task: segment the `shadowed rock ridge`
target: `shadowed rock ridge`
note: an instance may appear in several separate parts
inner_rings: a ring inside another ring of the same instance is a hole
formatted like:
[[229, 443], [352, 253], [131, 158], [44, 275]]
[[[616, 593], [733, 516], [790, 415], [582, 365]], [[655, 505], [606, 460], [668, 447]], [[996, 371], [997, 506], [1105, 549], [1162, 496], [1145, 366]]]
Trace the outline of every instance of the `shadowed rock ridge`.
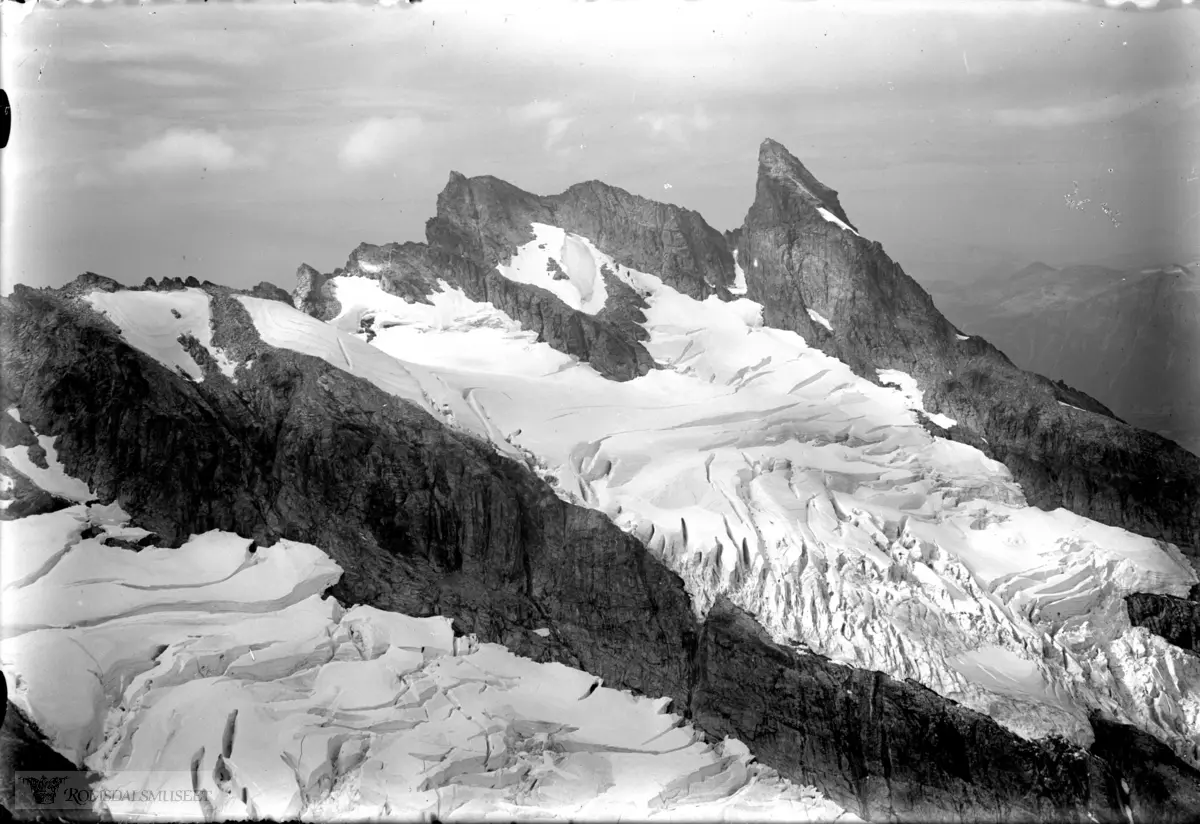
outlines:
[[[533, 658], [581, 666], [615, 686], [668, 697], [710, 735], [739, 734], [763, 762], [798, 780], [814, 784], [846, 808], [875, 820], [965, 817], [983, 820], [1124, 821], [1126, 804], [1143, 820], [1185, 820], [1200, 804], [1200, 776], [1152, 740], [1127, 727], [1104, 728], [1113, 753], [1141, 740], [1144, 756], [1124, 763], [1055, 741], [1025, 742], [990, 719], [960, 707], [925, 688], [774, 645], [752, 619], [723, 601], [698, 625], [680, 580], [602, 514], [562, 502], [528, 469], [369, 384], [314, 358], [265, 346], [229, 290], [211, 287], [214, 341], [241, 363], [235, 384], [209, 363], [203, 382], [192, 382], [126, 345], [112, 325], [77, 298], [94, 289], [115, 288], [114, 282], [85, 277], [63, 290], [18, 289], [0, 301], [0, 351], [5, 376], [0, 406], [16, 405], [36, 431], [53, 436], [64, 467], [171, 544], [216, 527], [268, 543], [282, 537], [319, 544], [346, 570], [333, 593], [346, 604], [363, 603], [416, 615], [445, 614], [458, 628]], [[547, 639], [532, 630], [550, 628]]]
[[1135, 593], [1126, 597], [1127, 608], [1131, 622], [1134, 626], [1142, 626], [1180, 648], [1186, 649], [1200, 655], [1200, 585], [1195, 585], [1186, 599], [1163, 594], [1145, 593]]

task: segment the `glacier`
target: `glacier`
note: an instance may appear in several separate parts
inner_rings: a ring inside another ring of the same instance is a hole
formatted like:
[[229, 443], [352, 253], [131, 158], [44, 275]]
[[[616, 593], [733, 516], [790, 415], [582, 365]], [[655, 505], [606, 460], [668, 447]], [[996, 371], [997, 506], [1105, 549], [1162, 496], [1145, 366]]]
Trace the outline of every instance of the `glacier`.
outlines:
[[[1134, 591], [1183, 595], [1198, 579], [1176, 547], [1072, 514], [1032, 508], [1006, 468], [970, 446], [936, 437], [922, 426], [923, 417], [947, 429], [955, 421], [926, 413], [915, 381], [906, 373], [884, 370], [875, 384], [792, 333], [762, 326], [762, 306], [737, 295], [745, 277], [738, 264], [732, 300], [690, 298], [648, 274], [617, 264], [585, 237], [538, 224], [534, 239], [496, 269], [507, 278], [547, 289], [581, 312], [604, 311], [607, 278], [618, 279], [646, 298], [646, 346], [660, 367], [628, 382], [608, 381], [589, 365], [554, 350], [490, 304], [474, 301], [445, 282], [421, 304], [386, 293], [377, 279], [347, 273], [330, 279], [341, 313], [325, 323], [276, 301], [237, 295], [265, 343], [321, 358], [526, 463], [564, 499], [605, 513], [681, 576], [701, 617], [721, 594], [754, 616], [776, 642], [820, 653], [835, 661], [915, 680], [1031, 739], [1057, 734], [1086, 747], [1091, 737], [1091, 712], [1150, 731], [1191, 764], [1200, 764], [1200, 661], [1129, 621], [1123, 598]], [[83, 631], [162, 612], [155, 595], [139, 593], [120, 615], [106, 616], [71, 605], [32, 613], [18, 638]], [[199, 381], [178, 362], [187, 350], [137, 330], [144, 292], [95, 292], [87, 298], [115, 322], [130, 345]], [[156, 292], [155, 312], [166, 317], [204, 317], [190, 293]], [[32, 557], [13, 580], [53, 580], [62, 547]], [[79, 753], [107, 738], [92, 724], [67, 744]], [[180, 615], [212, 599], [198, 593], [178, 599]], [[106, 529], [131, 529], [110, 513]]]
[[610, 820], [614, 815], [652, 820], [857, 820], [811, 788], [797, 785], [754, 761], [745, 745], [731, 738], [710, 745], [668, 708], [669, 701], [605, 688], [598, 677], [558, 664], [540, 664], [455, 633], [445, 617], [414, 618], [361, 605], [347, 610], [322, 593], [342, 574], [337, 564], [315, 546], [284, 540], [264, 548], [234, 534], [215, 531], [196, 536], [176, 549], [149, 548], [136, 552], [103, 544], [103, 535], [137, 534], [120, 506], [93, 503], [2, 523], [5, 597], [0, 662], [14, 702], [45, 732], [56, 751], [102, 776], [93, 790], [103, 809], [120, 821], [151, 815], [176, 820], [503, 820], [532, 816], [553, 820]]
[[[1175, 547], [1058, 510], [1049, 513], [1029, 506], [1006, 468], [967, 445], [933, 437], [922, 428], [916, 412], [947, 428], [954, 420], [925, 413], [914, 379], [900, 372], [881, 373], [882, 387], [854, 375], [845, 364], [808, 346], [800, 335], [761, 326], [761, 306], [743, 298], [694, 300], [647, 274], [619, 265], [585, 238], [537, 225], [535, 237], [497, 270], [516, 281], [575, 289], [606, 270], [646, 297], [647, 346], [661, 368], [617, 384], [545, 344], [489, 304], [474, 302], [446, 283], [422, 305], [385, 293], [373, 278], [345, 274], [331, 279], [342, 312], [318, 334], [367, 346], [362, 317], [373, 322], [370, 344], [417, 377], [420, 388], [405, 395], [450, 424], [489, 440], [506, 455], [522, 458], [566, 500], [597, 509], [640, 539], [684, 579], [700, 616], [720, 593], [755, 616], [777, 641], [804, 647], [836, 661], [916, 680], [1031, 739], [1056, 734], [1086, 746], [1093, 710], [1155, 733], [1193, 764], [1200, 763], [1200, 668], [1194, 658], [1128, 621], [1121, 598], [1135, 590], [1183, 595], [1197, 577]], [[316, 331], [286, 341], [259, 324], [268, 343], [311, 353]], [[240, 296], [251, 312], [292, 316], [284, 304]], [[552, 281], [550, 258], [568, 277]]]

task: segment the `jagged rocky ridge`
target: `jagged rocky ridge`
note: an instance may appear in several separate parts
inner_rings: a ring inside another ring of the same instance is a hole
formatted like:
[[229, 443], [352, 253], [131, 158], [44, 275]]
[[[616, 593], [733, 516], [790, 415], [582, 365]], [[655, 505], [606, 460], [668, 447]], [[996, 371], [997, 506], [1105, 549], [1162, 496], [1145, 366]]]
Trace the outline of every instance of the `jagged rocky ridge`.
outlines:
[[[788, 776], [814, 784], [847, 809], [873, 819], [971, 817], [982, 819], [1123, 821], [1129, 806], [1141, 820], [1185, 820], [1200, 803], [1200, 776], [1160, 746], [1142, 746], [1151, 756], [1127, 764], [1056, 741], [1027, 743], [987, 718], [917, 686], [773, 644], [751, 618], [721, 601], [698, 626], [680, 580], [601, 514], [565, 503], [523, 467], [390, 395], [317, 359], [265, 346], [228, 290], [210, 287], [214, 340], [240, 360], [235, 382], [194, 348], [205, 374], [202, 382], [191, 381], [125, 344], [108, 321], [77, 299], [82, 293], [120, 288], [111, 281], [86, 276], [60, 292], [19, 289], [0, 302], [5, 372], [3, 407], [18, 406], [22, 422], [55, 437], [59, 461], [106, 500], [114, 500], [170, 544], [211, 528], [233, 530], [267, 544], [284, 537], [323, 545], [347, 573], [333, 592], [343, 600], [417, 615], [444, 614], [459, 628], [534, 658], [584, 667], [613, 685], [669, 697], [714, 737], [736, 730], [763, 761]], [[1133, 729], [1109, 725], [1097, 741], [1143, 741]]]
[[609, 273], [605, 285], [618, 296], [594, 316], [566, 306], [544, 290], [503, 278], [494, 267], [532, 237], [531, 222], [546, 222], [591, 238], [598, 248], [624, 266], [662, 273], [663, 281], [690, 296], [732, 298], [734, 252], [744, 265], [746, 296], [763, 305], [765, 324], [801, 333], [810, 344], [844, 361], [862, 376], [876, 382], [878, 370], [898, 369], [916, 377], [927, 410], [943, 413], [958, 423], [947, 430], [928, 422], [935, 434], [970, 444], [1008, 466], [1030, 504], [1049, 510], [1060, 506], [1094, 520], [1174, 543], [1200, 568], [1200, 458], [1160, 436], [1126, 425], [1101, 403], [1066, 384], [1017, 369], [1005, 355], [982, 338], [962, 334], [937, 310], [928, 294], [874, 243], [858, 235], [833, 191], [821, 183], [779, 143], [767, 139], [760, 149], [756, 198], [741, 228], [721, 235], [693, 212], [645, 200], [598, 182], [577, 185], [556, 196], [538, 197], [492, 177], [467, 178], [455, 172], [437, 200], [437, 215], [427, 223], [427, 244], [359, 245], [344, 267], [325, 277], [302, 265], [296, 294], [297, 305], [325, 320], [337, 314], [327, 280], [342, 273], [378, 278], [386, 291], [413, 300], [424, 300], [441, 278], [479, 302], [490, 302], [555, 348], [586, 361], [607, 377], [624, 381], [654, 367], [644, 346], [643, 301]]
[[[426, 224], [427, 244], [359, 245], [344, 267], [325, 277], [302, 265], [296, 305], [325, 320], [337, 314], [325, 285], [330, 277], [346, 273], [376, 278], [393, 294], [421, 301], [443, 278], [475, 300], [490, 302], [555, 348], [589, 362], [601, 373], [618, 381], [638, 376], [654, 366], [644, 347], [640, 298], [611, 275], [604, 282], [618, 297], [593, 316], [566, 306], [538, 287], [505, 280], [494, 268], [532, 237], [531, 222], [547, 223], [587, 237], [621, 265], [659, 274], [664, 282], [690, 297], [728, 297], [735, 280], [734, 251], [745, 272], [746, 296], [764, 306], [766, 325], [799, 332], [810, 344], [846, 362], [861, 376], [878, 382], [877, 369], [899, 369], [916, 377], [930, 411], [945, 413], [959, 424], [936, 434], [971, 444], [1008, 467], [1032, 504], [1049, 510], [1060, 506], [1097, 521], [1172, 542], [1195, 559], [1200, 551], [1200, 458], [1159, 436], [1128, 426], [1096, 400], [1060, 382], [1022, 371], [986, 340], [961, 334], [936, 308], [928, 294], [874, 243], [855, 232], [833, 191], [822, 184], [781, 145], [769, 139], [761, 146], [756, 197], [741, 228], [722, 236], [693, 211], [652, 202], [598, 182], [577, 185], [558, 195], [540, 198], [493, 177], [467, 178], [455, 172], [438, 199], [437, 215]], [[829, 328], [813, 319], [812, 311], [827, 321]]]

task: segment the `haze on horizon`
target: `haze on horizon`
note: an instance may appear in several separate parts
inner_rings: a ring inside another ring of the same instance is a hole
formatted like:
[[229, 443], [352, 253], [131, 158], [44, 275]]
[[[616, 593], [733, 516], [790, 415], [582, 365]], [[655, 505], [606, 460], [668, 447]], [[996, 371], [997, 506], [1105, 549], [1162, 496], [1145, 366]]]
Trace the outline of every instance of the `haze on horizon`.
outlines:
[[419, 241], [450, 171], [497, 177], [546, 195], [591, 178], [699, 211], [718, 230], [738, 227], [753, 199], [757, 149], [764, 136], [780, 140], [839, 195], [853, 222], [922, 283], [1010, 272], [1029, 263], [1189, 263], [1200, 259], [1200, 97], [1194, 55], [1200, 53], [1200, 15], [1191, 9], [1131, 14], [1054, 0], [954, 2], [875, 0], [753, 4], [540, 0], [502, 4], [433, 0], [416, 5], [276, 4], [39, 5], [31, 11], [4, 4], [3, 82], [14, 108], [13, 136], [3, 154], [2, 285], [58, 286], [88, 269], [134, 285], [147, 277], [195, 277], [240, 287], [267, 280], [289, 289], [301, 261], [330, 272], [360, 242]]

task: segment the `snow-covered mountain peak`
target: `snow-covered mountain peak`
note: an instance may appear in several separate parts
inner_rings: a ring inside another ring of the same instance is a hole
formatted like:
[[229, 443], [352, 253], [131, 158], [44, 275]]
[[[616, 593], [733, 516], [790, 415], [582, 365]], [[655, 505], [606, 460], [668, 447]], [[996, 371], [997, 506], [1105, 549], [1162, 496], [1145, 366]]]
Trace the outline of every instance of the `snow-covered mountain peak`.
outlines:
[[[864, 816], [937, 816], [963, 805], [1039, 818], [1118, 820], [1200, 797], [1200, 665], [1183, 632], [1146, 618], [1157, 600], [1182, 603], [1198, 579], [1183, 552], [1196, 548], [1195, 462], [1119, 421], [1071, 387], [1022, 372], [978, 335], [961, 334], [879, 245], [856, 238], [835, 197], [780, 145], [767, 141], [755, 200], [741, 229], [722, 236], [695, 213], [593, 181], [540, 197], [493, 177], [450, 176], [423, 243], [360, 244], [332, 274], [301, 266], [293, 296], [263, 285], [248, 293], [173, 279], [132, 289], [92, 275], [56, 292], [16, 288], [0, 312], [17, 333], [6, 339], [1, 498], [14, 501], [0, 519], [35, 511], [74, 517], [31, 532], [41, 549], [12, 565], [29, 612], [13, 641], [143, 624], [168, 598], [215, 613], [292, 610], [289, 591], [317, 605], [314, 640], [279, 637], [280, 648], [241, 644], [228, 627], [180, 643], [106, 681], [78, 653], [80, 700], [63, 710], [73, 751], [102, 754], [107, 773], [157, 753], [204, 767], [185, 778], [242, 799], [280, 797], [279, 815], [379, 809], [385, 774], [404, 777], [414, 810], [454, 795], [461, 816], [543, 786], [565, 806], [660, 769], [638, 746], [692, 752], [673, 721], [656, 721], [669, 699], [715, 742], [735, 733], [763, 760]], [[768, 775], [744, 785], [742, 748], [729, 742], [637, 785], [631, 814], [702, 794], [716, 813], [787, 797]], [[604, 710], [656, 730], [652, 741], [597, 741], [576, 715], [600, 690], [587, 672], [650, 697]], [[199, 587], [157, 580], [123, 556], [107, 578], [88, 564], [161, 543], [145, 562], [212, 557]], [[172, 712], [208, 696], [221, 706], [172, 738], [165, 734]], [[520, 673], [479, 657], [469, 632], [523, 656]], [[251, 730], [288, 756], [277, 762], [226, 749]], [[232, 660], [257, 680], [218, 674], [215, 693], [195, 685]], [[136, 513], [136, 525], [92, 508], [92, 495]], [[45, 598], [58, 585], [100, 587], [81, 600]], [[99, 728], [87, 707], [117, 705], [125, 715]], [[133, 612], [100, 613], [123, 586]], [[58, 694], [26, 683], [25, 706]], [[36, 672], [40, 649], [7, 662]], [[313, 726], [273, 712], [281, 699]], [[343, 613], [318, 591], [361, 605]], [[121, 688], [100, 700], [92, 681]]]

